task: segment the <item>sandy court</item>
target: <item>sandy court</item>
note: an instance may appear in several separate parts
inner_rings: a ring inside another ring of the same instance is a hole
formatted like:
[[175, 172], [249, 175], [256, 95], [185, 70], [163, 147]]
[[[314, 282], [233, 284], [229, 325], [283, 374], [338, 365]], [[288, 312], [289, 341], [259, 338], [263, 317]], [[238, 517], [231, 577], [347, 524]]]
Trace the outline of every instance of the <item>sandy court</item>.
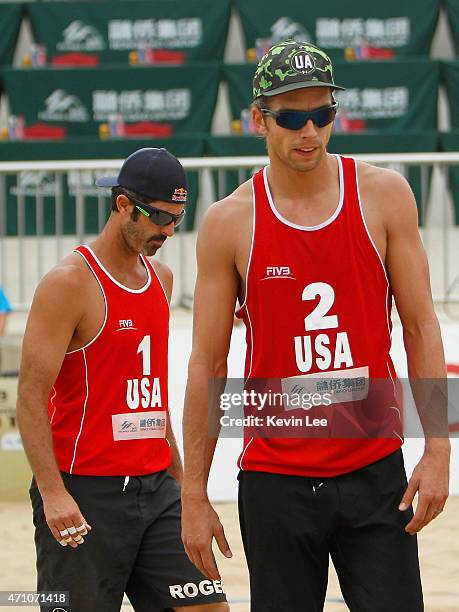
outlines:
[[[457, 518], [459, 514], [459, 497], [451, 497], [448, 502], [445, 512], [419, 535], [422, 574], [426, 606], [426, 612], [451, 612], [459, 610], [459, 588], [457, 578], [459, 558], [459, 539], [453, 535], [457, 533]], [[33, 529], [30, 510], [28, 504], [12, 503], [1, 503], [0, 508], [0, 536], [2, 544], [0, 551], [0, 565], [1, 569], [0, 590], [33, 590], [35, 586], [35, 554], [33, 542]], [[216, 504], [216, 509], [224, 525], [227, 537], [233, 550], [234, 557], [230, 561], [218, 554], [219, 566], [231, 604], [231, 612], [249, 612], [249, 597], [248, 578], [239, 531], [236, 503]], [[343, 612], [348, 609], [344, 603], [336, 603], [342, 598], [335, 573], [331, 571], [325, 612]], [[4, 611], [14, 612], [18, 607], [1, 607]], [[133, 610], [127, 603], [123, 608], [123, 612]], [[30, 606], [22, 609], [36, 609]]]

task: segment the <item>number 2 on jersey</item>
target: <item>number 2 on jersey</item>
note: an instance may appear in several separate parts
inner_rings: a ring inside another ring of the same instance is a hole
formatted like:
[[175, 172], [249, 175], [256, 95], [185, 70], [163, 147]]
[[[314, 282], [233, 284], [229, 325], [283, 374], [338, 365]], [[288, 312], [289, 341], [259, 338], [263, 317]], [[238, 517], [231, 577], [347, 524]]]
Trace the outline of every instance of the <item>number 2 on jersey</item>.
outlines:
[[302, 301], [313, 300], [319, 295], [320, 299], [313, 311], [304, 319], [305, 331], [311, 331], [321, 329], [338, 328], [338, 319], [337, 315], [326, 315], [334, 304], [335, 296], [334, 289], [328, 284], [320, 282], [308, 284], [304, 289], [302, 295]]

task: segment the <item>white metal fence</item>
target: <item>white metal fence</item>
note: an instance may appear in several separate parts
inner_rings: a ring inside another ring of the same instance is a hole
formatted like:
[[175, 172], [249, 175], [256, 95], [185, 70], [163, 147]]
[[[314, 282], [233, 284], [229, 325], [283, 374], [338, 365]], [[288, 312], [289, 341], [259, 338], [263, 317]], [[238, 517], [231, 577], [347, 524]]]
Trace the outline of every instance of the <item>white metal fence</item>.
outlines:
[[[106, 220], [106, 200], [108, 192], [94, 188], [94, 179], [107, 173], [116, 174], [123, 160], [88, 160], [84, 161], [0, 162], [0, 282], [16, 309], [28, 309], [37, 282], [49, 269], [76, 245], [90, 240], [91, 236], [85, 235], [86, 215], [85, 198], [97, 196], [97, 224], [100, 231]], [[356, 155], [358, 159], [381, 166], [392, 167], [404, 173], [409, 166], [418, 166], [421, 170], [421, 195], [419, 204], [425, 221], [422, 234], [430, 263], [434, 300], [446, 304], [459, 301], [459, 227], [454, 225], [451, 198], [448, 191], [447, 172], [451, 165], [459, 166], [459, 153], [419, 153], [415, 154], [378, 154]], [[203, 213], [212, 202], [226, 194], [226, 170], [236, 170], [240, 182], [246, 179], [254, 169], [267, 164], [267, 157], [185, 158], [181, 160], [186, 170], [199, 172], [199, 199], [196, 216], [197, 226]], [[176, 277], [174, 297], [174, 305], [191, 306], [195, 276], [194, 249], [196, 232], [181, 232], [164, 246], [159, 253], [161, 258], [171, 265]], [[75, 235], [64, 235], [64, 183], [75, 198]], [[54, 212], [55, 233], [45, 235], [45, 198], [51, 197], [55, 203]], [[17, 232], [7, 236], [7, 198], [15, 200]], [[36, 218], [36, 232], [32, 235], [26, 233], [26, 216], [32, 212]], [[14, 177], [14, 188], [10, 187], [8, 177]], [[429, 181], [429, 169], [434, 170]], [[216, 182], [212, 178], [212, 171], [216, 174]], [[29, 210], [31, 200], [34, 211]]]

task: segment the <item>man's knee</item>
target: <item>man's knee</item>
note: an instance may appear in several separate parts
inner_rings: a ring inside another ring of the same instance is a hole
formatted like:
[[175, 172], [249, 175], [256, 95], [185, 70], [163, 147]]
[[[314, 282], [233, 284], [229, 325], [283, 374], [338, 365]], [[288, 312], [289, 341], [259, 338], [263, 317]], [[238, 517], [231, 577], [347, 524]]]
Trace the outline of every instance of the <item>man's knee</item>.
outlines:
[[199, 604], [201, 605], [183, 607], [183, 606], [174, 608], [174, 612], [230, 612], [229, 606], [227, 602], [218, 602], [220, 603]]

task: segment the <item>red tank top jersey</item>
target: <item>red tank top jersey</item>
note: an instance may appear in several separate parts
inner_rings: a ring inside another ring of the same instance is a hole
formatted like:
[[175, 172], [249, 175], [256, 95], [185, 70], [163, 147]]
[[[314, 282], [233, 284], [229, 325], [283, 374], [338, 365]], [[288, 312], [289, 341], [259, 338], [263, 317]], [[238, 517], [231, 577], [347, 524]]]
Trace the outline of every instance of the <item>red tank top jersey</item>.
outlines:
[[102, 327], [95, 337], [82, 348], [66, 353], [61, 369], [50, 394], [48, 406], [55, 453], [60, 471], [81, 475], [109, 476], [149, 474], [167, 468], [171, 461], [170, 447], [165, 435], [168, 413], [168, 358], [169, 304], [162, 285], [149, 261], [141, 255], [141, 260], [147, 271], [147, 283], [139, 290], [130, 289], [117, 282], [103, 266], [89, 247], [80, 245], [76, 250], [85, 261], [97, 280], [103, 295], [105, 304], [105, 317]]
[[[266, 168], [253, 176], [254, 214], [252, 244], [247, 273], [245, 301], [236, 315], [245, 321], [247, 346], [245, 376], [250, 386], [250, 379], [271, 379], [287, 383], [299, 376], [326, 380], [346, 379], [365, 380], [369, 386], [372, 379], [384, 379], [395, 389], [395, 372], [390, 356], [392, 322], [390, 318], [392, 295], [384, 265], [366, 226], [359, 194], [355, 159], [336, 156], [339, 173], [340, 194], [338, 206], [328, 220], [314, 227], [299, 226], [283, 218], [276, 208], [270, 192]], [[282, 437], [249, 436], [246, 428], [243, 450], [237, 463], [241, 469], [307, 476], [330, 477], [358, 469], [391, 453], [401, 446], [402, 438], [396, 431], [400, 431], [400, 413], [396, 407], [386, 407], [385, 417], [391, 435], [353, 437], [343, 434], [338, 436]], [[326, 413], [326, 407], [322, 407], [322, 415]], [[292, 412], [306, 413], [300, 409]]]

